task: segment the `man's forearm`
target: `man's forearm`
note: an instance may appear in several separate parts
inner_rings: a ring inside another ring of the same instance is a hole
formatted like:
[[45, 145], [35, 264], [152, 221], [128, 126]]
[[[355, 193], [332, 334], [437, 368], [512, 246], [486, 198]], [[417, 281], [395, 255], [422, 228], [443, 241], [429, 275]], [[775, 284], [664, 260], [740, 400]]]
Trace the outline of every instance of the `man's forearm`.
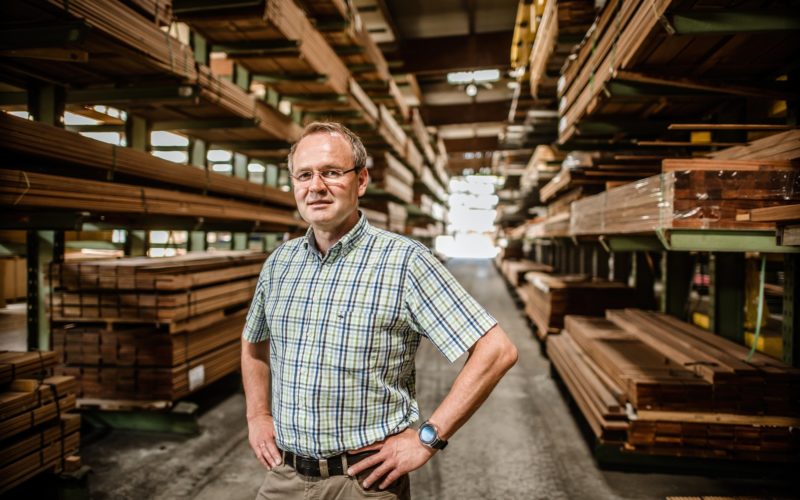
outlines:
[[429, 418], [438, 427], [441, 438], [448, 439], [458, 430], [483, 403], [506, 372], [517, 362], [517, 350], [500, 327], [496, 326], [479, 339], [470, 351], [469, 357], [444, 400]]
[[271, 381], [270, 370], [268, 362], [269, 350], [268, 342], [255, 344], [242, 340], [242, 351], [241, 364], [243, 384], [246, 398], [246, 414], [248, 419], [255, 416], [271, 414], [270, 399], [270, 387]]

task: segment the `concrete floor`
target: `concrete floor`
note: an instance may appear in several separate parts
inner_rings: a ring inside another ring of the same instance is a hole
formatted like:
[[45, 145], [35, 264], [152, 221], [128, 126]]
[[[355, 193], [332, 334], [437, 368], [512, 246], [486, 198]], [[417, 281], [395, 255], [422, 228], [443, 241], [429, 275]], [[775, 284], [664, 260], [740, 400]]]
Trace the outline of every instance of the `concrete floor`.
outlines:
[[[790, 484], [765, 477], [724, 477], [603, 471], [596, 466], [589, 447], [554, 380], [549, 376], [549, 362], [543, 357], [520, 310], [515, 305], [501, 277], [490, 261], [460, 260], [447, 263], [457, 278], [500, 322], [519, 348], [520, 359], [484, 405], [451, 441], [449, 447], [412, 475], [412, 494], [415, 499], [448, 500], [501, 499], [663, 499], [668, 496], [743, 495], [776, 498], [795, 498]], [[204, 411], [199, 419], [203, 434], [189, 439], [114, 431], [98, 438], [88, 435], [81, 452], [83, 461], [94, 469], [90, 481], [93, 499], [253, 499], [264, 473], [248, 449], [243, 398], [236, 377], [231, 377], [202, 395]], [[418, 394], [424, 415], [429, 415], [446, 393], [464, 359], [450, 366], [431, 345], [424, 342], [418, 356]]]

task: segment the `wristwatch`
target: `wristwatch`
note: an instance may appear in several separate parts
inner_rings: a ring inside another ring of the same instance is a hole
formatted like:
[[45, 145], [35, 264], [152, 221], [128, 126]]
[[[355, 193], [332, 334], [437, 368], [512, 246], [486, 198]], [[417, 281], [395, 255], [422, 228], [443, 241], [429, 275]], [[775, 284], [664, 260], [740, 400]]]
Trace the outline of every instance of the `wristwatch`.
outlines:
[[418, 433], [421, 443], [425, 446], [432, 449], [442, 450], [448, 445], [448, 441], [440, 439], [438, 429], [434, 424], [426, 420], [421, 425]]

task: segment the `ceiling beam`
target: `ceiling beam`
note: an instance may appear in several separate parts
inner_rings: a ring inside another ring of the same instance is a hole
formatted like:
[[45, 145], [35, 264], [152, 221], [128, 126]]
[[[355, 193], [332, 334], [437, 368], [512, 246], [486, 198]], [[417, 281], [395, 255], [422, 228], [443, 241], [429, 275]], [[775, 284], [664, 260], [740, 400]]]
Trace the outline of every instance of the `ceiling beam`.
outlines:
[[477, 123], [482, 122], [504, 122], [507, 120], [509, 108], [511, 104], [511, 100], [504, 100], [500, 101], [484, 102], [466, 104], [447, 105], [435, 106], [423, 106], [421, 109], [424, 121], [429, 126], [437, 126], [441, 125]]
[[418, 73], [443, 73], [452, 71], [471, 70], [486, 68], [507, 68], [510, 64], [508, 53], [513, 34], [512, 30], [503, 32], [483, 33], [471, 35], [441, 37], [437, 38], [425, 38], [405, 39], [398, 54], [398, 58], [404, 61], [401, 72]]

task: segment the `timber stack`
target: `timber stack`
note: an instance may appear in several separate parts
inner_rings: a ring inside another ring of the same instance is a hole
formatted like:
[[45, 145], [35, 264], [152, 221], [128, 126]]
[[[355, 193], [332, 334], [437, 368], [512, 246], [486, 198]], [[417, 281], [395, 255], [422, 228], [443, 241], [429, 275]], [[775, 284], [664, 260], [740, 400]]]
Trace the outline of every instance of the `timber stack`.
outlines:
[[238, 251], [192, 253], [188, 255], [155, 259], [143, 257], [54, 264], [51, 272], [53, 336], [60, 363], [57, 372], [77, 377], [80, 397], [94, 399], [174, 401], [238, 369], [239, 339], [244, 325], [246, 308], [250, 303], [265, 256], [262, 252]]
[[52, 376], [53, 367], [56, 363], [56, 353], [51, 351], [16, 352], [4, 351], [0, 353], [0, 451], [0, 494], [45, 471], [59, 472], [71, 469], [81, 462], [76, 454], [80, 441], [80, 415], [71, 412], [76, 406], [77, 382], [72, 376]]
[[759, 353], [751, 355], [745, 347], [664, 314], [633, 309], [607, 311], [606, 318], [567, 316], [563, 335], [547, 337], [547, 345], [551, 360], [599, 442], [619, 446], [623, 452], [682, 457], [699, 457], [732, 460], [781, 462], [796, 461], [800, 450], [800, 370]]

